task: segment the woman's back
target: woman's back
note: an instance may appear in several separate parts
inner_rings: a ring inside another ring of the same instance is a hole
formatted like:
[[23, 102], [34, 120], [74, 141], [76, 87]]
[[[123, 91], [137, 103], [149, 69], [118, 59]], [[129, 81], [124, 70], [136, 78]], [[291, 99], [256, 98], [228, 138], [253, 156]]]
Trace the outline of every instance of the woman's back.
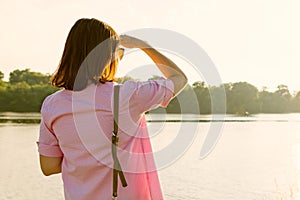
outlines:
[[[63, 156], [62, 171], [66, 199], [110, 199], [112, 192], [112, 175], [113, 163], [111, 151], [111, 136], [113, 128], [113, 94], [114, 82], [106, 82], [108, 83], [96, 85], [92, 84], [82, 91], [76, 92], [68, 90], [62, 90], [46, 98], [41, 111], [43, 117], [41, 125], [41, 134], [39, 142], [39, 150], [42, 155], [53, 157], [58, 157]], [[120, 86], [119, 107], [119, 146], [118, 156], [128, 184], [125, 189], [119, 184], [119, 199], [163, 199], [146, 124], [144, 112], [160, 105], [165, 107], [171, 99], [173, 95], [174, 86], [172, 81], [167, 79], [162, 79], [154, 81], [140, 82], [129, 81]]]

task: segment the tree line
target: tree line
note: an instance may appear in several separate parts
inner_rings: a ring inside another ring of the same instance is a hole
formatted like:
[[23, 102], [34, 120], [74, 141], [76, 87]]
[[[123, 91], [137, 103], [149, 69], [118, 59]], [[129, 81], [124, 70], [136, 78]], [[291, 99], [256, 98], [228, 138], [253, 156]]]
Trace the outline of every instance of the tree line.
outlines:
[[[296, 92], [293, 96], [289, 90], [287, 85], [279, 85], [274, 93], [264, 89], [260, 91], [254, 86], [246, 82], [227, 83], [217, 86], [208, 86], [202, 81], [198, 81], [191, 85], [187, 85], [179, 95], [171, 101], [166, 110], [158, 109], [153, 112], [181, 113], [208, 114], [212, 114], [212, 104], [215, 108], [214, 113], [218, 112], [218, 98], [225, 90], [226, 98], [226, 112], [229, 114], [240, 114], [238, 115], [261, 113], [281, 113], [300, 112], [300, 92]], [[13, 112], [39, 112], [43, 101], [45, 97], [60, 89], [52, 86], [49, 81], [50, 79], [50, 74], [43, 74], [39, 72], [33, 72], [28, 69], [24, 70], [14, 70], [9, 75], [9, 81], [3, 81], [4, 75], [0, 70], [0, 112], [12, 111]], [[130, 77], [127, 76], [119, 78], [118, 82], [123, 83], [129, 80], [134, 80]], [[150, 80], [158, 79], [158, 76], [153, 76]]]

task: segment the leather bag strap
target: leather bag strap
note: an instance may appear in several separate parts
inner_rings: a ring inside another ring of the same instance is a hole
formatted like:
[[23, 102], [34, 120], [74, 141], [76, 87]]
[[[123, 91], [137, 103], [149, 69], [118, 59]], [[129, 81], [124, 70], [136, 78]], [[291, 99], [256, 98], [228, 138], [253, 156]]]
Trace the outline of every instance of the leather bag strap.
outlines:
[[113, 112], [114, 118], [114, 129], [112, 133], [112, 155], [114, 163], [113, 176], [113, 191], [112, 198], [115, 199], [116, 199], [117, 195], [118, 185], [118, 176], [119, 176], [123, 187], [127, 187], [127, 183], [120, 164], [119, 160], [117, 156], [117, 149], [119, 137], [118, 136], [118, 129], [119, 109], [119, 91], [120, 87], [121, 86], [117, 85], [115, 86], [114, 87], [114, 108]]

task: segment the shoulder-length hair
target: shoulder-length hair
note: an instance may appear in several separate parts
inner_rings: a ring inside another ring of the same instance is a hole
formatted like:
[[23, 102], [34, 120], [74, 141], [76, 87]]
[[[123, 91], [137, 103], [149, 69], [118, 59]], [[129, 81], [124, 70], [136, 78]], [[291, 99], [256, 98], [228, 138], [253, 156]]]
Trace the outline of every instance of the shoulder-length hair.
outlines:
[[51, 78], [52, 85], [70, 90], [78, 91], [86, 88], [89, 82], [96, 84], [100, 82], [103, 83], [110, 81], [115, 81], [115, 74], [118, 60], [116, 58], [116, 52], [119, 42], [119, 37], [115, 31], [107, 24], [96, 19], [88, 19], [84, 18], [79, 20], [74, 24], [69, 33], [66, 41], [62, 57], [59, 66]]

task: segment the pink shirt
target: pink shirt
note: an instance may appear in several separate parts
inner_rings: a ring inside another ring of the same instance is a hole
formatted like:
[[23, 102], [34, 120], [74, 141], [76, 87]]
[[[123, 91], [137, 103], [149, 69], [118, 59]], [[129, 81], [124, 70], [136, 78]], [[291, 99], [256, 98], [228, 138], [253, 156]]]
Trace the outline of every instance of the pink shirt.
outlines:
[[[111, 136], [113, 129], [113, 93], [114, 83], [108, 82], [104, 84], [90, 85], [82, 91], [75, 92], [67, 90], [61, 90], [49, 96], [45, 99], [41, 110], [42, 116], [40, 127], [40, 136], [38, 145], [40, 154], [49, 157], [63, 157], [62, 168], [62, 176], [64, 184], [65, 199], [77, 200], [111, 199], [112, 193], [112, 175], [113, 161], [111, 151]], [[129, 81], [120, 86], [119, 107], [119, 135], [118, 156], [128, 184], [124, 189], [119, 180], [118, 199], [123, 200], [158, 200], [163, 199], [162, 193], [153, 156], [152, 149], [146, 125], [144, 112], [158, 107], [159, 106], [166, 107], [173, 96], [174, 86], [172, 81], [167, 79], [162, 78], [155, 81], [137, 82]]]

